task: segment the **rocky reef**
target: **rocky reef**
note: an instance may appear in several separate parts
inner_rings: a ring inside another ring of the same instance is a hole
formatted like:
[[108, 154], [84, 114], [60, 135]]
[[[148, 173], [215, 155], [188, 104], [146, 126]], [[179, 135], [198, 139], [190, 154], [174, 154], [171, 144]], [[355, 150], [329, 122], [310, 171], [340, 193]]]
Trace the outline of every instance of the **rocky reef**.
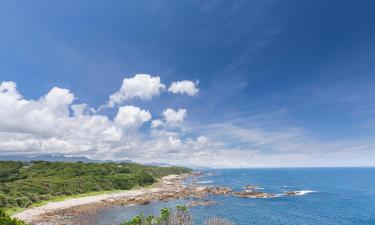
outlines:
[[[242, 191], [235, 192], [230, 187], [206, 186], [198, 185], [197, 178], [203, 175], [202, 173], [192, 173], [194, 174], [172, 175], [164, 177], [156, 184], [149, 188], [127, 191], [123, 193], [110, 195], [110, 197], [103, 199], [98, 202], [79, 206], [71, 207], [66, 209], [56, 210], [52, 212], [46, 213], [40, 216], [30, 224], [44, 224], [44, 222], [49, 221], [47, 224], [90, 224], [87, 218], [83, 219], [81, 215], [92, 215], [93, 219], [96, 213], [94, 212], [111, 205], [144, 205], [154, 201], [168, 201], [176, 199], [181, 199], [192, 200], [186, 204], [188, 207], [203, 206], [210, 206], [218, 203], [205, 197], [212, 195], [227, 195], [245, 198], [274, 198], [278, 196], [276, 194], [258, 191], [261, 187], [253, 184], [243, 187]], [[284, 196], [288, 196], [303, 195], [301, 191], [291, 191], [283, 193]], [[193, 181], [186, 184], [184, 182], [187, 178], [191, 178]]]
[[254, 191], [244, 190], [246, 191], [236, 192], [235, 191], [234, 196], [242, 197], [247, 198], [271, 198], [276, 197], [276, 195], [271, 193], [260, 192]]

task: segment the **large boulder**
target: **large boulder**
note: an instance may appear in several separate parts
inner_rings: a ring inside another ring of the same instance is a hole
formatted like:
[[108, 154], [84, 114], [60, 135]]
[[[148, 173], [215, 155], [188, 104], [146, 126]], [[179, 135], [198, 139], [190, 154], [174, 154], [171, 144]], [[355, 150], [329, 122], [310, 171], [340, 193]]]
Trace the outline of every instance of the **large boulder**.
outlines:
[[210, 189], [210, 194], [217, 195], [225, 195], [230, 194], [232, 193], [232, 189], [228, 187], [214, 187]]

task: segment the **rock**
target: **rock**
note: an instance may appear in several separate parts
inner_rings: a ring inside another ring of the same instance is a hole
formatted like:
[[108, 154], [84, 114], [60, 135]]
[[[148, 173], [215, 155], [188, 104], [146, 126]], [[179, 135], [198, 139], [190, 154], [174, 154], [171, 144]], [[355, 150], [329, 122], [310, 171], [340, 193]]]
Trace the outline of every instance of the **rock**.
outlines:
[[234, 193], [235, 196], [249, 198], [271, 198], [276, 197], [275, 195], [270, 193], [259, 192], [244, 190], [246, 191], [238, 192]]
[[228, 187], [218, 187], [202, 186], [198, 186], [200, 187], [196, 187], [195, 190], [192, 190], [192, 195], [202, 196], [210, 194], [215, 195], [224, 195], [232, 193], [232, 189], [231, 189]]
[[232, 189], [231, 189], [228, 187], [214, 187], [210, 189], [210, 194], [217, 195], [225, 195], [230, 194], [232, 193]]
[[192, 172], [191, 175], [196, 176], [202, 176], [203, 174], [203, 172], [198, 172], [200, 171], [196, 172]]
[[196, 187], [194, 191], [193, 189], [193, 194], [192, 192], [193, 195], [202, 196], [206, 195], [210, 193], [211, 187], [205, 186], [199, 186], [201, 187]]
[[136, 197], [122, 200], [123, 201], [119, 202], [122, 205], [145, 205], [151, 202], [151, 198], [150, 200], [147, 196], [138, 196], [140, 197]]
[[288, 196], [293, 196], [297, 195], [297, 193], [293, 191], [288, 191], [283, 193]]
[[188, 207], [201, 206], [208, 206], [212, 205], [217, 204], [217, 202], [209, 200], [205, 200], [203, 201], [193, 201], [188, 203], [187, 205]]
[[244, 188], [247, 190], [261, 189], [260, 188], [260, 187], [256, 185], [248, 185]]

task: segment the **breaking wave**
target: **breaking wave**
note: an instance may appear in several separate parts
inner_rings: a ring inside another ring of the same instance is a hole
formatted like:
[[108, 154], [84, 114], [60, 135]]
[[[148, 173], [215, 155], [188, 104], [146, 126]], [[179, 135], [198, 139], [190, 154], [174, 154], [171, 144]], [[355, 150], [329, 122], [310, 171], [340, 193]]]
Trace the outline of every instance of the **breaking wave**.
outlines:
[[214, 182], [211, 180], [202, 180], [204, 181], [199, 181], [196, 183], [203, 184], [209, 184]]
[[295, 195], [299, 195], [298, 196], [309, 194], [311, 193], [315, 193], [318, 191], [308, 190], [302, 190], [298, 191], [293, 191]]

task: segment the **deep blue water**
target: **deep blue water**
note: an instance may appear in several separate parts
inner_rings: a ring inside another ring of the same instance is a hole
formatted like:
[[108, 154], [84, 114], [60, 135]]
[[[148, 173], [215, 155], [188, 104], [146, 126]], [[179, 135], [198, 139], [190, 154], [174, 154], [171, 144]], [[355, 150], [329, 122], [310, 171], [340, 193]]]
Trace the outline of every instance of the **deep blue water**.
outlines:
[[[245, 185], [252, 184], [263, 187], [265, 192], [280, 193], [287, 191], [297, 191], [306, 190], [317, 191], [305, 195], [289, 197], [280, 197], [269, 199], [249, 199], [230, 196], [212, 196], [208, 197], [220, 203], [218, 205], [194, 207], [190, 210], [197, 225], [202, 224], [205, 218], [216, 216], [225, 217], [235, 222], [239, 225], [355, 225], [375, 225], [375, 168], [307, 168], [305, 169], [243, 169], [221, 170], [208, 170], [214, 175], [200, 177], [199, 181], [210, 182], [206, 185], [228, 186], [236, 190], [241, 190]], [[98, 213], [98, 224], [117, 224], [140, 213], [147, 214], [157, 214], [161, 208], [185, 203], [186, 199], [168, 202], [156, 202], [143, 206], [117, 206], [105, 209]]]

